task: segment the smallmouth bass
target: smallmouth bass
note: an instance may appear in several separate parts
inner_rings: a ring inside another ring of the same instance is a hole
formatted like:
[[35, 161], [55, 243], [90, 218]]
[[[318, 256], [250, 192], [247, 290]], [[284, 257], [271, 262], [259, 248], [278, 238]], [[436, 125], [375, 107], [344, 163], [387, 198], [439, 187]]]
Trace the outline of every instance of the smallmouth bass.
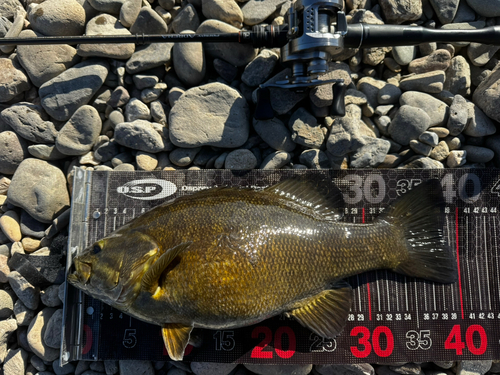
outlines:
[[445, 283], [455, 282], [457, 278], [456, 258], [443, 239], [443, 198], [440, 184], [436, 179], [423, 183], [401, 197], [371, 224], [354, 224], [341, 221], [344, 209], [342, 194], [336, 187], [326, 195], [324, 188], [305, 181], [290, 179], [260, 191], [236, 188], [217, 188], [206, 190], [165, 203], [134, 219], [108, 236], [94, 243], [74, 259], [74, 272], [68, 276], [68, 281], [88, 294], [138, 319], [161, 326], [164, 343], [171, 358], [181, 361], [193, 328], [226, 329], [251, 325], [284, 312], [321, 337], [333, 338], [342, 331], [351, 305], [352, 289], [343, 279], [369, 270], [388, 269], [407, 275]]

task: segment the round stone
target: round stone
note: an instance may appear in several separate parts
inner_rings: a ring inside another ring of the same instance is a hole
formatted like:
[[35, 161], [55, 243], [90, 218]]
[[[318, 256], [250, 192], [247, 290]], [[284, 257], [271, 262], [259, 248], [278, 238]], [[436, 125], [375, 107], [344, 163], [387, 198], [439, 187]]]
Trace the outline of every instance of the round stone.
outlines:
[[29, 155], [27, 142], [13, 131], [5, 131], [0, 133], [0, 173], [10, 175], [14, 173], [21, 162]]
[[27, 77], [20, 68], [16, 67], [12, 60], [7, 58], [0, 58], [0, 103], [4, 103], [9, 101], [13, 99], [20, 94], [30, 89], [31, 86], [29, 82]]
[[118, 144], [137, 150], [152, 153], [163, 151], [167, 151], [171, 149], [167, 139], [163, 137], [157, 130], [153, 124], [148, 121], [142, 120], [136, 120], [132, 122], [126, 122], [116, 125], [114, 134], [115, 140]]
[[26, 307], [31, 309], [36, 310], [39, 304], [40, 298], [40, 292], [38, 287], [35, 287], [26, 280], [19, 272], [15, 271], [11, 271], [8, 276], [8, 280], [10, 285], [19, 299], [21, 300]]
[[56, 309], [47, 307], [40, 311], [31, 322], [28, 328], [28, 343], [33, 353], [45, 361], [53, 361], [59, 357], [60, 350], [51, 347], [45, 344], [43, 340], [46, 332], [49, 320], [57, 310]]
[[18, 213], [12, 210], [9, 210], [3, 214], [0, 218], [0, 228], [10, 241], [15, 242], [21, 240], [22, 236], [20, 226], [20, 219]]
[[12, 315], [14, 307], [14, 301], [12, 295], [3, 290], [0, 289], [0, 319], [4, 319], [8, 318]]
[[262, 162], [260, 166], [260, 169], [279, 169], [291, 161], [291, 154], [281, 151], [277, 151], [268, 155]]
[[398, 111], [388, 127], [388, 131], [394, 141], [402, 145], [408, 145], [411, 140], [416, 140], [425, 131], [430, 127], [430, 119], [426, 112], [422, 109], [406, 105], [403, 105]]
[[85, 19], [85, 9], [75, 0], [47, 0], [31, 8], [28, 17], [31, 26], [34, 31], [41, 33], [46, 36], [63, 36], [82, 35], [84, 31]]
[[244, 149], [238, 149], [230, 152], [227, 156], [225, 160], [225, 169], [242, 170], [247, 170], [254, 169], [257, 165], [257, 160], [254, 154], [250, 150]]
[[204, 16], [208, 19], [216, 19], [224, 22], [230, 24], [235, 27], [240, 28], [242, 27], [243, 19], [243, 14], [241, 9], [238, 5], [234, 0], [204, 0], [202, 3], [202, 11]]
[[[204, 79], [206, 71], [206, 62], [204, 56], [203, 47], [203, 43], [175, 43], [173, 49], [173, 65], [178, 78], [184, 83], [189, 86], [194, 86], [199, 84]], [[180, 34], [196, 34], [192, 31], [184, 31]]]
[[63, 126], [58, 135], [56, 141], [56, 147], [62, 154], [76, 156], [85, 154], [91, 150], [100, 134], [102, 126], [102, 122], [98, 112], [93, 106], [85, 105], [76, 110], [67, 123]]
[[247, 102], [238, 91], [222, 83], [210, 83], [205, 85], [192, 88], [186, 91], [176, 102], [169, 115], [169, 129], [171, 142], [178, 147], [196, 147], [205, 145], [218, 147], [235, 148], [244, 144], [248, 138], [249, 128], [249, 108]]
[[258, 135], [271, 147], [276, 150], [290, 152], [294, 150], [297, 144], [292, 140], [292, 136], [288, 128], [284, 125], [282, 121], [275, 117], [273, 119], [267, 120], [253, 120], [253, 126]]
[[43, 340], [46, 345], [51, 348], [59, 349], [61, 345], [61, 333], [62, 325], [63, 309], [57, 309], [52, 315], [49, 319], [43, 336]]
[[152, 171], [156, 168], [158, 164], [158, 160], [155, 154], [147, 153], [148, 152], [138, 151], [136, 157], [136, 162], [138, 169], [139, 170]]

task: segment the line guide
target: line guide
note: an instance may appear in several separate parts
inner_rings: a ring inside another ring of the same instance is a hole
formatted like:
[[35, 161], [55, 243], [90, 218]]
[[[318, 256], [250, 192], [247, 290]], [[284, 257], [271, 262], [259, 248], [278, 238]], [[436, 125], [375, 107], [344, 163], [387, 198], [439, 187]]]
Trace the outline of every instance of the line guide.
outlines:
[[[372, 271], [346, 280], [353, 286], [353, 301], [344, 332], [335, 339], [325, 339], [310, 332], [295, 321], [281, 316], [241, 329], [212, 331], [194, 330], [199, 347], [187, 347], [185, 361], [285, 364], [300, 363], [338, 363], [440, 361], [482, 359], [500, 359], [500, 276], [497, 228], [500, 223], [500, 169], [384, 170], [284, 170], [272, 171], [254, 170], [246, 172], [223, 170], [136, 172], [90, 172], [79, 169], [75, 175], [69, 248], [77, 251], [151, 208], [168, 200], [211, 187], [226, 185], [262, 188], [297, 175], [303, 175], [312, 181], [324, 181], [338, 186], [343, 193], [346, 204], [343, 220], [347, 222], [371, 222], [398, 197], [424, 181], [431, 178], [440, 180], [446, 202], [444, 237], [456, 254], [460, 276], [455, 284], [443, 285], [395, 274], [389, 271]], [[78, 360], [129, 359], [168, 360], [158, 327], [138, 321], [69, 287], [67, 291], [64, 315], [64, 337], [61, 356], [64, 361]]]

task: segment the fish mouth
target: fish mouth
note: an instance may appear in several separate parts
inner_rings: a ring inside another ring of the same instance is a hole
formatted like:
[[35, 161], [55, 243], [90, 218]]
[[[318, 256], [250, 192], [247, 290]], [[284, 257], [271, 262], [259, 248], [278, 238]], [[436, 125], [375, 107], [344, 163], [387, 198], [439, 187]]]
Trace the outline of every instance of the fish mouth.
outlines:
[[92, 268], [90, 264], [81, 261], [75, 260], [74, 263], [74, 268], [75, 268], [74, 272], [68, 275], [68, 280], [71, 284], [76, 285], [88, 285], [92, 271]]

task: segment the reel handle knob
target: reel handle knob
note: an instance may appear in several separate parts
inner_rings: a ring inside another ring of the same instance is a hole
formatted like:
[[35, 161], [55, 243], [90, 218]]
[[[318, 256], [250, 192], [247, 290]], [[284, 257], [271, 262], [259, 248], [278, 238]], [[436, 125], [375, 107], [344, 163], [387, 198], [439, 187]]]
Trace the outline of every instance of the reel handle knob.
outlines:
[[333, 101], [330, 113], [331, 116], [337, 116], [344, 117], [346, 112], [345, 107], [345, 95], [347, 87], [342, 81], [333, 85], [332, 91], [333, 95]]
[[274, 118], [274, 111], [271, 104], [270, 91], [268, 87], [260, 87], [257, 91], [257, 103], [254, 115], [255, 120], [268, 120]]

